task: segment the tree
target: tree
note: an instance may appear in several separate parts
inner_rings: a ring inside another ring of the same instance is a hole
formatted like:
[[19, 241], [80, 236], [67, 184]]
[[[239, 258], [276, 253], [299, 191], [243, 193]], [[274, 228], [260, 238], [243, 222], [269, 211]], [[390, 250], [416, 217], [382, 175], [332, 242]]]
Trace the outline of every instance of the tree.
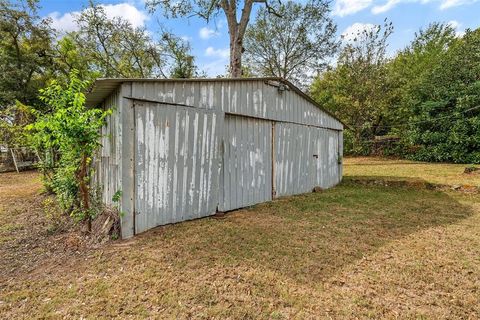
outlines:
[[270, 15], [266, 8], [262, 8], [258, 11], [255, 22], [246, 30], [245, 47], [245, 60], [248, 66], [257, 74], [264, 76], [272, 76], [279, 77], [303, 84], [316, 73], [325, 67], [328, 58], [332, 56], [338, 48], [339, 43], [336, 39], [336, 26], [329, 15], [330, 11], [330, 0], [310, 0], [305, 4], [289, 1], [279, 6], [277, 11], [278, 15]]
[[350, 35], [346, 40], [340, 53], [336, 68], [328, 71], [317, 78], [312, 85], [311, 91], [314, 99], [329, 109], [348, 125], [346, 136], [350, 140], [346, 142], [346, 150], [355, 153], [368, 153], [368, 146], [364, 145], [363, 141], [370, 140], [376, 135], [385, 133], [385, 113], [388, 107], [388, 97], [390, 90], [386, 67], [387, 59], [386, 55], [387, 39], [393, 31], [393, 25], [385, 21], [383, 27], [379, 25], [360, 31], [354, 35]]
[[37, 13], [37, 0], [8, 2], [8, 0], [0, 0], [0, 110], [16, 105], [16, 99], [23, 104], [30, 105], [38, 103], [37, 94], [39, 88], [43, 87], [47, 80], [45, 76], [46, 72], [52, 65], [52, 47], [53, 31], [49, 25], [49, 20], [40, 19]]
[[162, 30], [160, 36], [160, 40], [155, 41], [147, 30], [143, 27], [134, 27], [126, 20], [118, 17], [108, 18], [103, 6], [91, 2], [89, 7], [81, 12], [76, 20], [79, 27], [78, 31], [66, 34], [59, 42], [57, 46], [57, 62], [63, 74], [67, 74], [73, 69], [78, 70], [81, 77], [85, 79], [92, 79], [98, 77], [164, 78], [168, 76], [177, 77], [186, 77], [190, 78], [198, 75], [189, 43], [169, 32]]
[[[472, 31], [467, 30], [463, 37], [455, 37], [453, 28], [444, 24], [433, 24], [417, 35], [411, 46], [395, 59], [394, 64], [397, 77], [405, 79], [400, 83], [399, 91], [402, 98], [397, 100], [398, 104], [394, 110], [405, 110], [405, 119], [394, 127], [401, 136], [407, 148], [407, 157], [415, 160], [466, 163], [480, 163], [480, 29]], [[410, 62], [410, 66], [406, 66], [406, 61]]]
[[78, 38], [76, 33], [69, 34], [65, 34], [62, 38], [59, 39], [54, 48], [55, 52], [54, 60], [55, 64], [54, 76], [59, 82], [68, 83], [70, 75], [75, 69], [80, 79], [93, 81], [96, 78], [104, 76], [94, 62], [90, 60], [90, 55], [82, 50], [79, 44], [77, 44]]
[[[242, 54], [244, 50], [243, 45], [246, 30], [249, 22], [252, 9], [254, 3], [263, 3], [270, 13], [275, 13], [275, 9], [270, 5], [269, 0], [246, 0], [242, 1], [232, 0], [186, 0], [182, 1], [164, 0], [147, 0], [146, 3], [151, 11], [155, 11], [157, 7], [161, 7], [166, 15], [172, 17], [183, 17], [193, 15], [198, 16], [208, 21], [223, 12], [226, 16], [230, 39], [230, 76], [235, 78], [242, 76]], [[243, 3], [240, 17], [237, 16], [239, 8], [237, 7]]]
[[169, 32], [163, 31], [161, 41], [165, 57], [170, 67], [169, 74], [170, 78], [195, 78], [201, 76], [195, 63], [195, 57], [191, 53], [191, 47], [188, 42], [176, 36]]
[[157, 78], [166, 76], [163, 70], [165, 66], [161, 46], [153, 41], [145, 28], [141, 27], [134, 28], [127, 20], [117, 17], [109, 19], [103, 7], [92, 3], [90, 7], [82, 11], [77, 18], [78, 30], [67, 35], [76, 48], [75, 50], [83, 56], [82, 60], [88, 63], [88, 69], [104, 77], [138, 77], [145, 78], [152, 77]]
[[49, 108], [50, 112], [42, 114], [37, 113], [37, 120], [27, 128], [31, 133], [31, 141], [36, 150], [44, 151], [57, 150], [60, 157], [58, 164], [54, 169], [52, 184], [47, 186], [52, 188], [65, 209], [70, 208], [73, 216], [77, 219], [87, 221], [88, 230], [91, 231], [91, 221], [96, 212], [91, 205], [92, 186], [90, 182], [92, 174], [90, 166], [94, 153], [100, 145], [101, 129], [104, 123], [104, 118], [110, 114], [110, 110], [104, 111], [99, 109], [86, 107], [84, 92], [88, 86], [88, 81], [80, 80], [77, 72], [73, 71], [70, 76], [70, 82], [64, 86], [55, 81], [40, 91], [40, 98]]
[[[392, 129], [401, 132], [405, 129], [401, 124], [405, 123], [405, 120], [410, 118], [415, 104], [425, 99], [429, 96], [436, 85], [431, 79], [432, 70], [442, 62], [450, 46], [456, 39], [455, 31], [450, 25], [435, 22], [431, 24], [425, 29], [421, 29], [417, 32], [411, 44], [399, 52], [396, 56], [388, 65], [388, 76], [394, 85], [392, 88], [389, 115], [388, 115], [392, 124]], [[395, 125], [400, 123], [400, 127]]]

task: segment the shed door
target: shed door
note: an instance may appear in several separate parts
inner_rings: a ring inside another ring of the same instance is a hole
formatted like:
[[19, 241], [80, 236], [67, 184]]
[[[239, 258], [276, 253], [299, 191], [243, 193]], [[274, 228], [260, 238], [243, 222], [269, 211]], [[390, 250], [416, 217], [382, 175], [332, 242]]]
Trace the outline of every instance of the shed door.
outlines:
[[275, 128], [275, 171], [275, 188], [277, 196], [284, 196], [305, 193], [311, 191], [314, 185], [314, 172], [318, 155], [313, 149], [313, 143], [315, 136], [310, 127], [291, 123], [276, 123]]
[[314, 152], [319, 155], [316, 161], [315, 185], [324, 188], [332, 187], [340, 181], [341, 173], [341, 167], [338, 163], [339, 149], [339, 132], [334, 130], [319, 128], [313, 128], [315, 137]]
[[240, 116], [226, 115], [225, 120], [222, 175], [221, 182], [219, 211], [227, 211], [252, 205], [258, 203], [272, 200], [272, 122], [266, 120], [250, 118]]
[[218, 186], [220, 165], [219, 146], [219, 135], [222, 131], [223, 121], [223, 115], [214, 111], [188, 107], [183, 107], [151, 103], [137, 103], [135, 105], [135, 217], [135, 232], [139, 233], [156, 226], [183, 221], [210, 215], [216, 212], [218, 201]]

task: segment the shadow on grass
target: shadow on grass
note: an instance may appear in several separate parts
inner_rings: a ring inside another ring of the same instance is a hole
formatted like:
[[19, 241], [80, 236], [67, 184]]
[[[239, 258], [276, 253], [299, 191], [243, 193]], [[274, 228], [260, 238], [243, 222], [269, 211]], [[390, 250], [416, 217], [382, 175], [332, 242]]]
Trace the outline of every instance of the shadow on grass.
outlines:
[[472, 215], [472, 209], [458, 202], [459, 194], [452, 195], [423, 188], [359, 184], [347, 179], [338, 186], [320, 193], [312, 193], [280, 199], [228, 214], [222, 219], [202, 219], [156, 228], [127, 241], [121, 241], [80, 257], [61, 256], [34, 272], [12, 278], [8, 286], [0, 287], [0, 297], [3, 289], [6, 303], [0, 305], [0, 313], [18, 315], [35, 314], [40, 318], [49, 315], [59, 318], [58, 309], [67, 318], [78, 318], [85, 314], [106, 318], [121, 315], [128, 317], [135, 315], [145, 318], [163, 313], [171, 317], [190, 318], [196, 311], [203, 312], [204, 318], [273, 318], [272, 313], [278, 309], [302, 309], [318, 302], [312, 296], [320, 286], [341, 269], [377, 252], [382, 246], [426, 229], [456, 223]]
[[[317, 282], [327, 278], [338, 269], [373, 253], [389, 242], [428, 228], [455, 223], [470, 216], [472, 211], [447, 194], [422, 188], [360, 185], [348, 179], [338, 186], [322, 193], [307, 194], [281, 199], [229, 214], [225, 220], [209, 220], [180, 224], [169, 229], [165, 236], [172, 240], [179, 240], [175, 254], [177, 260], [182, 261], [182, 265], [188, 266], [193, 255], [197, 267], [213, 263], [223, 265], [245, 265], [260, 270], [268, 269], [301, 282]], [[148, 240], [160, 243], [164, 240], [145, 235]]]

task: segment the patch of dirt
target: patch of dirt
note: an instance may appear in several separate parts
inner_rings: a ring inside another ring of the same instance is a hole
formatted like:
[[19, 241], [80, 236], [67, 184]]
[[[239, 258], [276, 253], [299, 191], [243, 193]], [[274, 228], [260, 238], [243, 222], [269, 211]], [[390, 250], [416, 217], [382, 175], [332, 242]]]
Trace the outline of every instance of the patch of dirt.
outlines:
[[387, 177], [348, 177], [344, 179], [357, 184], [364, 185], [372, 185], [392, 187], [407, 187], [419, 189], [423, 189], [445, 191], [456, 191], [466, 193], [475, 194], [480, 193], [480, 187], [471, 185], [463, 184], [457, 184], [451, 185], [434, 183], [428, 182], [418, 179], [404, 179], [400, 180]]
[[471, 175], [480, 175], [480, 168], [476, 167], [466, 167], [464, 171], [464, 174]]
[[92, 234], [87, 236], [81, 226], [74, 223], [71, 218], [61, 213], [60, 209], [55, 206], [54, 197], [44, 192], [39, 174], [33, 170], [19, 173], [6, 173], [0, 174], [0, 271], [0, 283], [16, 277], [29, 276], [32, 272], [41, 273], [44, 266], [62, 264], [73, 258], [85, 255], [92, 249], [97, 248], [110, 239], [109, 236], [112, 231], [119, 233], [119, 222], [114, 212], [106, 211], [98, 220], [94, 220]]

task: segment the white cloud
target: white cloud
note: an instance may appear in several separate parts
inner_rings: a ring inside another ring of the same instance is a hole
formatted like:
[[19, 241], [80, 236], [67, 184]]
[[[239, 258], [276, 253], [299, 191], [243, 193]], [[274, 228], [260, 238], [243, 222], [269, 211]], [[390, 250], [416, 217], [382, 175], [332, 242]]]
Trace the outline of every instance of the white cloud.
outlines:
[[374, 14], [378, 14], [386, 12], [397, 6], [398, 4], [403, 3], [416, 3], [425, 4], [435, 2], [439, 3], [439, 9], [443, 10], [458, 6], [471, 4], [480, 1], [480, 0], [388, 0], [382, 5], [376, 5], [372, 7], [371, 12]]
[[341, 17], [353, 14], [362, 10], [370, 6], [373, 2], [373, 0], [337, 0], [334, 7], [333, 14]]
[[455, 20], [452, 20], [448, 22], [448, 26], [449, 24], [455, 31], [457, 37], [462, 37], [465, 33], [465, 32], [462, 28], [462, 24], [459, 22]]
[[346, 28], [342, 34], [343, 39], [348, 42], [353, 40], [360, 34], [364, 31], [369, 31], [376, 27], [375, 26], [374, 24], [366, 23], [355, 23], [350, 26]]
[[447, 23], [447, 24], [451, 26], [452, 28], [457, 29], [460, 27], [461, 27], [461, 23], [459, 23], [459, 22], [455, 20], [452, 20]]
[[208, 77], [212, 77], [212, 78], [226, 74], [228, 69], [228, 63], [224, 60], [226, 59], [220, 59], [209, 63], [201, 65], [201, 69], [205, 71]]
[[458, 6], [470, 4], [477, 2], [479, 0], [442, 0], [440, 5], [440, 9], [443, 10]]
[[204, 39], [208, 39], [212, 37], [220, 35], [220, 34], [218, 31], [211, 29], [207, 27], [204, 27], [199, 30], [199, 34], [200, 38]]
[[68, 32], [77, 30], [78, 28], [75, 19], [79, 12], [74, 12], [66, 13], [62, 15], [58, 12], [54, 12], [48, 15], [48, 16], [52, 21], [52, 27], [58, 31]]
[[[128, 3], [120, 3], [116, 4], [99, 5], [104, 8], [106, 15], [109, 19], [116, 17], [120, 17], [130, 22], [133, 27], [142, 27], [149, 18], [145, 12], [141, 11], [134, 6]], [[52, 19], [52, 27], [59, 31], [67, 32], [74, 31], [78, 29], [75, 19], [80, 13], [80, 11], [75, 11], [71, 12], [68, 12], [62, 15], [58, 12], [53, 12], [47, 16]]]
[[212, 47], [208, 47], [205, 51], [205, 55], [211, 57], [217, 57], [221, 58], [226, 59], [229, 57], [230, 52], [229, 48], [220, 49], [216, 49]]
[[398, 4], [402, 2], [402, 0], [388, 0], [385, 4], [381, 5], [377, 5], [372, 8], [372, 10], [371, 10], [373, 14], [378, 14], [383, 13], [388, 11], [394, 7]]

